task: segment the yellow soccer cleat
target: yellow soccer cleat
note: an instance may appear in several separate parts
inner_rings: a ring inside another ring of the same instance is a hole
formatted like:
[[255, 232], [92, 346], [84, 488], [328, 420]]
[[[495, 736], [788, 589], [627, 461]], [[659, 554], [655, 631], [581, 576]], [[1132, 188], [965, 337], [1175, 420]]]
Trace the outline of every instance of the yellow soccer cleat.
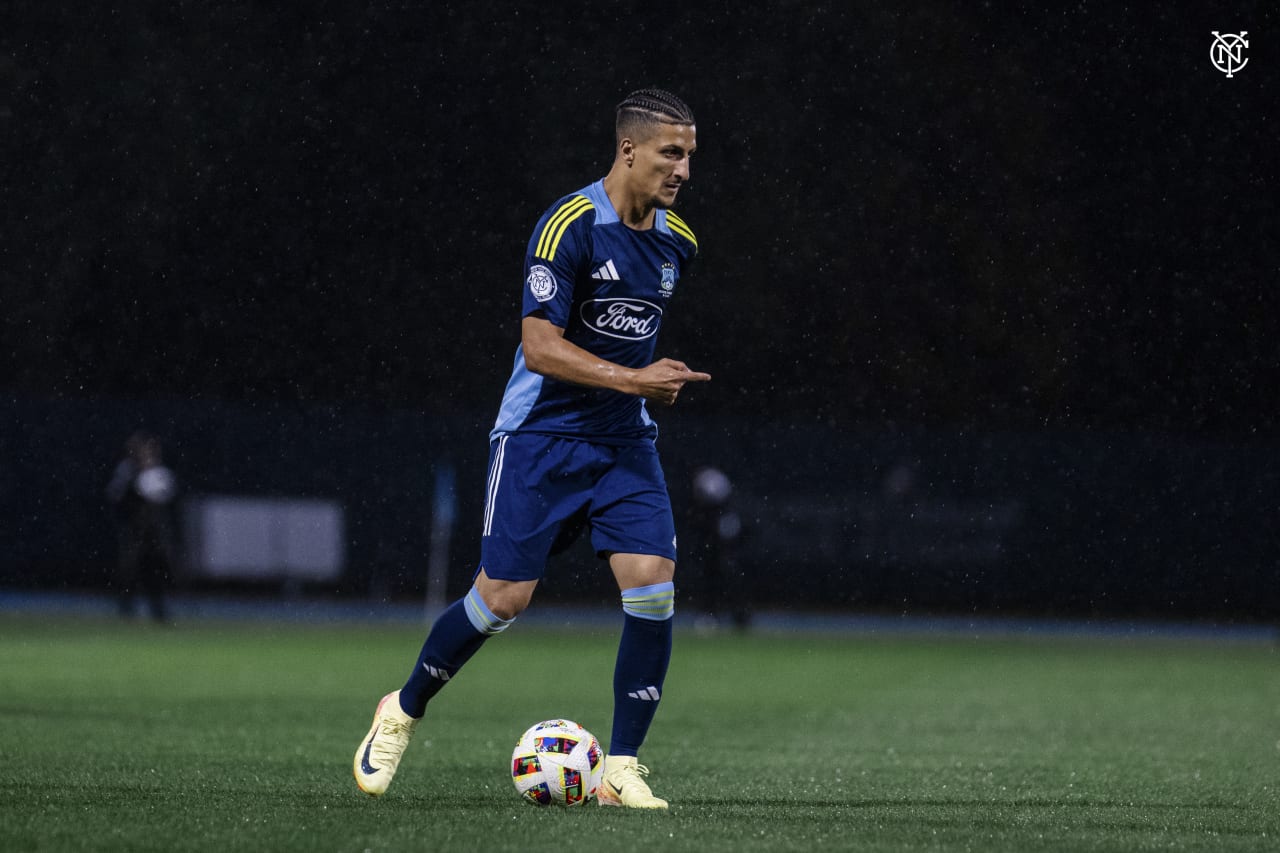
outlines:
[[418, 720], [403, 713], [399, 701], [399, 690], [383, 697], [376, 709], [372, 727], [355, 754], [353, 768], [355, 778], [360, 789], [369, 795], [379, 796], [386, 792], [397, 769]]
[[644, 777], [649, 774], [649, 768], [639, 764], [635, 756], [606, 756], [602, 780], [596, 792], [597, 802], [602, 806], [615, 806], [644, 809], [668, 809], [668, 801], [654, 796]]

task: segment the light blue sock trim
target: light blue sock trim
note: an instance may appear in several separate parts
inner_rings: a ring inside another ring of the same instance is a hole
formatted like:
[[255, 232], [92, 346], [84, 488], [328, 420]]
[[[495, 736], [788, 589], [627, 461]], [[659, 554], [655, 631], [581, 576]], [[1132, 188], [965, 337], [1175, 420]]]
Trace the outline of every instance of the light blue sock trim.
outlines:
[[674, 616], [674, 582], [665, 582], [657, 584], [623, 590], [621, 594], [624, 613], [632, 616], [653, 621], [664, 621]]
[[505, 620], [499, 618], [488, 608], [476, 588], [472, 587], [464, 601], [466, 613], [468, 619], [477, 632], [487, 635], [494, 635], [501, 632], [514, 622], [514, 618]]

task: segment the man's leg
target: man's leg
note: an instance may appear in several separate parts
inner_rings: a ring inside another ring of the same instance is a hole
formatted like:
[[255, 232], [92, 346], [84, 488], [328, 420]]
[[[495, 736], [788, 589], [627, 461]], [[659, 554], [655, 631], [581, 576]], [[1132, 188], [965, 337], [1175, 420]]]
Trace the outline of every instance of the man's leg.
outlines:
[[121, 533], [118, 559], [114, 581], [119, 612], [122, 617], [129, 619], [134, 616], [135, 597], [139, 571], [140, 545], [135, 532], [131, 528]]
[[400, 707], [411, 717], [421, 717], [429, 700], [454, 676], [488, 638], [504, 631], [529, 604], [537, 581], [508, 581], [492, 579], [481, 569], [469, 593], [446, 609], [437, 620], [423, 645], [417, 665], [399, 694]]
[[374, 724], [355, 755], [353, 771], [362, 790], [377, 795], [385, 792], [416, 725], [428, 702], [458, 671], [490, 636], [500, 632], [528, 605], [553, 546], [561, 543], [562, 528], [581, 513], [589, 498], [598, 465], [597, 451], [587, 443], [519, 433], [499, 436], [491, 442], [481, 547], [481, 568], [469, 595], [449, 606], [432, 627], [414, 669], [403, 688], [384, 697], [375, 715]]
[[674, 561], [658, 556], [614, 553], [609, 560], [621, 591], [624, 614], [624, 625], [614, 672], [614, 719], [604, 778], [597, 796], [600, 804], [644, 808], [667, 808], [667, 802], [654, 796], [643, 778], [648, 772], [637, 760], [638, 751], [646, 736], [660, 700], [672, 648], [672, 619], [674, 611]]
[[377, 708], [371, 729], [356, 752], [352, 770], [359, 786], [365, 792], [376, 796], [386, 792], [416, 726], [428, 702], [465, 664], [488, 638], [504, 630], [529, 603], [537, 581], [507, 581], [490, 579], [482, 568], [471, 590], [447, 608], [435, 622], [421, 650], [417, 664], [402, 689], [384, 696]]
[[168, 581], [170, 561], [162, 543], [150, 543], [141, 556], [138, 576], [139, 588], [145, 595], [153, 621], [164, 624], [168, 621], [165, 599], [165, 588]]

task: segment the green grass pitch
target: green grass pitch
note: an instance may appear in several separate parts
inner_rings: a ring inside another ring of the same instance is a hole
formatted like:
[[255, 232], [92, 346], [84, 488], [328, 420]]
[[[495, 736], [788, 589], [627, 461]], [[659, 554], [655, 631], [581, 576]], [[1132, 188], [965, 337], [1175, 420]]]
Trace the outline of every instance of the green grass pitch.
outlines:
[[388, 795], [376, 800], [357, 792], [349, 765], [379, 696], [400, 684], [419, 647], [422, 631], [410, 627], [193, 622], [169, 630], [97, 620], [0, 616], [0, 848], [7, 851], [120, 850], [140, 851], [685, 850], [1259, 851], [1280, 849], [1280, 683], [1276, 650], [1261, 644], [1036, 639], [679, 633], [661, 711], [642, 756], [655, 790], [674, 804], [665, 815], [599, 808], [539, 809], [519, 800], [506, 774], [510, 751], [523, 728], [545, 717], [573, 717], [607, 741], [615, 634], [602, 630], [553, 630], [519, 623], [485, 649], [433, 704]]

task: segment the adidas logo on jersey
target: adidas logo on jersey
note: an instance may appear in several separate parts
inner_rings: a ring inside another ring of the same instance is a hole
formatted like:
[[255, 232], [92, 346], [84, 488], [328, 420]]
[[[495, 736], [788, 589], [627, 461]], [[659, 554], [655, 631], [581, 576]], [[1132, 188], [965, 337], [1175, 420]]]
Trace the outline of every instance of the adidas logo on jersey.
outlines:
[[594, 279], [614, 281], [621, 280], [613, 261], [610, 259], [590, 276]]

